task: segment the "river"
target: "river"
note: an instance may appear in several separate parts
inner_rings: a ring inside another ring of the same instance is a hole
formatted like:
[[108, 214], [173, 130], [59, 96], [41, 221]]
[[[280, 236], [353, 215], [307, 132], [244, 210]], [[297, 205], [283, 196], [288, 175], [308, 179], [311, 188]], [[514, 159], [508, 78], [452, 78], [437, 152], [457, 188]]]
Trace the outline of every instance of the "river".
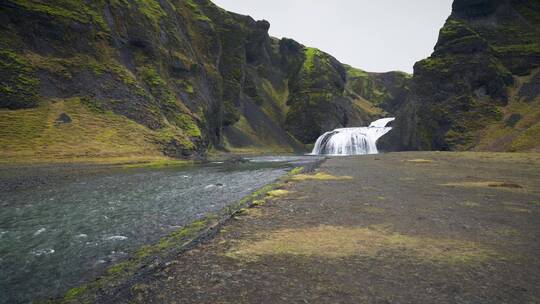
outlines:
[[8, 170], [0, 174], [0, 303], [28, 303], [34, 299], [62, 296], [70, 287], [78, 286], [96, 277], [112, 264], [127, 257], [135, 250], [145, 244], [151, 244], [183, 226], [239, 200], [257, 189], [278, 179], [296, 165], [315, 160], [311, 157], [267, 157], [251, 159], [248, 163], [236, 164], [218, 163], [185, 167], [124, 169], [120, 168], [101, 168], [97, 170], [83, 170], [75, 168], [41, 168], [35, 171], [38, 178], [33, 177], [34, 168], [20, 169], [26, 174], [9, 174]]

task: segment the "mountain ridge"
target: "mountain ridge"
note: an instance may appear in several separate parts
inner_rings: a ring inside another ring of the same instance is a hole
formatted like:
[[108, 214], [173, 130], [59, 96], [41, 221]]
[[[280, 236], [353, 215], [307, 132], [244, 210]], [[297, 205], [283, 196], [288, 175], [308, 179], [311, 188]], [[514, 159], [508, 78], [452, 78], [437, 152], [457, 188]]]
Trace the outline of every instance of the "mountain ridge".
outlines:
[[[6, 72], [0, 74], [1, 87], [0, 104], [2, 120], [10, 120], [0, 138], [4, 158], [17, 158], [19, 154], [36, 157], [114, 156], [115, 150], [128, 151], [134, 155], [163, 154], [171, 157], [190, 158], [204, 156], [208, 150], [218, 149], [241, 153], [268, 151], [285, 152], [302, 151], [327, 129], [368, 123], [383, 113], [368, 98], [358, 101], [360, 95], [371, 95], [369, 91], [351, 95], [351, 89], [345, 90], [349, 78], [345, 66], [330, 55], [287, 38], [279, 40], [268, 35], [269, 22], [225, 11], [206, 0], [164, 1], [128, 0], [106, 1], [59, 0], [49, 1], [10, 0], [0, 4], [0, 17], [3, 21], [0, 60]], [[127, 119], [141, 126], [128, 141], [119, 139], [121, 126], [111, 122], [112, 128], [94, 127], [95, 135], [83, 133], [79, 140], [72, 131], [71, 141], [62, 139], [63, 133], [75, 128], [93, 129], [76, 117], [94, 114], [103, 121]], [[378, 81], [379, 101], [389, 97], [385, 83]], [[62, 114], [75, 118], [69, 122], [51, 123]], [[129, 146], [136, 137], [145, 138], [143, 145]], [[34, 131], [22, 131], [13, 125], [31, 125]], [[55, 112], [59, 116], [45, 119], [42, 112]], [[351, 77], [366, 82], [372, 77], [368, 74], [367, 78]], [[33, 115], [19, 115], [22, 108]], [[93, 142], [96, 148], [87, 147], [86, 142]]]

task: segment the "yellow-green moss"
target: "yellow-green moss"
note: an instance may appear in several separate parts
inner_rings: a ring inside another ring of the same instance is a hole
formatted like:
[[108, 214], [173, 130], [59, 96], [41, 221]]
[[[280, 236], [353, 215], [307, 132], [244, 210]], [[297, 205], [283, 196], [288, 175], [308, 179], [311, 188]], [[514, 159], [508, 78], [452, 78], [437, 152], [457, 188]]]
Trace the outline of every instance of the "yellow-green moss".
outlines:
[[369, 77], [369, 74], [366, 72], [360, 69], [355, 68], [348, 66], [347, 67], [347, 76], [351, 78], [365, 78]]
[[481, 206], [477, 203], [468, 201], [464, 201], [466, 202], [462, 202], [458, 204], [461, 205], [461, 206], [471, 208], [477, 207]]
[[80, 287], [71, 288], [66, 294], [65, 293], [64, 300], [72, 300], [74, 299], [85, 292], [88, 289], [84, 286]]
[[191, 137], [195, 137], [199, 138], [202, 136], [200, 128], [198, 126], [190, 115], [185, 114], [181, 114], [177, 117], [176, 124], [176, 125], [182, 129], [185, 133], [187, 135]]
[[[76, 161], [113, 160], [160, 159], [164, 159], [161, 148], [156, 142], [160, 132], [151, 130], [124, 117], [115, 114], [111, 112], [90, 110], [78, 98], [45, 102], [38, 107], [32, 109], [18, 110], [0, 110], [0, 158], [1, 162], [26, 161], [32, 162], [39, 161]], [[56, 123], [57, 118], [63, 113], [67, 114], [73, 120], [69, 123]]]
[[102, 30], [109, 30], [109, 29], [102, 16], [100, 13], [102, 8], [99, 1], [95, 1], [89, 2], [77, 0], [49, 0], [45, 1], [21, 0], [9, 0], [14, 3], [15, 3], [28, 10], [39, 13], [45, 14], [60, 19], [75, 21], [81, 23], [93, 23], [99, 25]]
[[455, 182], [442, 184], [442, 186], [458, 187], [471, 188], [486, 188], [499, 189], [515, 191], [522, 191], [524, 190], [522, 186], [518, 184], [510, 182], [490, 181], [482, 181], [474, 182]]
[[187, 0], [186, 2], [189, 8], [191, 9], [195, 16], [197, 20], [202, 21], [211, 22], [212, 20], [207, 16], [206, 16], [197, 3], [193, 0]]
[[12, 108], [30, 107], [37, 105], [38, 97], [39, 81], [36, 76], [34, 69], [31, 63], [27, 58], [8, 49], [0, 49], [0, 76], [2, 81], [0, 83], [0, 106], [6, 106]]
[[510, 151], [525, 151], [532, 150], [536, 148], [539, 148], [540, 144], [540, 122], [535, 125], [527, 129], [519, 134], [513, 141], [510, 147]]
[[495, 259], [500, 256], [493, 250], [481, 244], [460, 240], [407, 235], [375, 228], [328, 226], [324, 226], [296, 229], [285, 229], [273, 231], [266, 235], [260, 235], [256, 241], [243, 240], [225, 254], [232, 258], [249, 261], [257, 260], [266, 256], [286, 255], [300, 257], [313, 256], [327, 258], [346, 258], [352, 256], [367, 256], [376, 257], [393, 252], [422, 260], [452, 264], [482, 262], [489, 259]]
[[185, 241], [194, 237], [198, 235], [201, 231], [207, 227], [209, 223], [208, 220], [200, 220], [192, 223], [173, 233], [168, 236], [161, 239], [157, 244], [153, 245], [147, 245], [142, 247], [135, 253], [135, 257], [139, 258], [143, 258], [172, 248], [176, 246], [182, 245], [182, 241]]
[[305, 60], [303, 66], [303, 70], [308, 74], [310, 74], [315, 70], [316, 66], [316, 60], [320, 60], [319, 64], [322, 64], [326, 63], [326, 58], [324, 58], [324, 53], [319, 50], [320, 49], [312, 48], [306, 48], [304, 53], [305, 55]]
[[493, 49], [497, 52], [502, 54], [503, 55], [509, 55], [507, 54], [516, 55], [527, 55], [540, 54], [540, 43], [534, 42], [536, 43], [519, 44], [500, 46], [493, 47]]
[[423, 164], [424, 163], [431, 163], [435, 162], [433, 160], [423, 159], [409, 159], [411, 160], [406, 160], [406, 162], [411, 163]]
[[267, 195], [271, 197], [280, 197], [288, 195], [290, 192], [286, 190], [278, 189], [277, 190], [273, 190], [268, 192]]
[[130, 164], [123, 165], [124, 168], [157, 168], [178, 167], [182, 167], [192, 165], [194, 164], [194, 162], [190, 160], [184, 160], [166, 159], [162, 159], [164, 160], [160, 160], [145, 162]]
[[297, 175], [303, 172], [304, 171], [304, 167], [297, 167], [293, 168], [290, 172], [290, 175], [295, 176], [293, 175]]
[[321, 172], [319, 172], [315, 174], [298, 174], [291, 177], [291, 180], [296, 181], [304, 181], [308, 180], [323, 181], [336, 181], [349, 180], [354, 179], [350, 176], [335, 176], [327, 173]]

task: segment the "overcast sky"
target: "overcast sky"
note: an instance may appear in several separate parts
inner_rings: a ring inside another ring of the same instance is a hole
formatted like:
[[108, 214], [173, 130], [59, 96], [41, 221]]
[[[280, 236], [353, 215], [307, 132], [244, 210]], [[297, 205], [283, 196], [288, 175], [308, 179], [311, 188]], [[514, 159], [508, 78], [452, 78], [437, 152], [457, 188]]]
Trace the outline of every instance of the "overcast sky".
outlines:
[[329, 53], [342, 62], [371, 72], [383, 72], [393, 70], [399, 70], [412, 73], [413, 63], [430, 55], [436, 42], [439, 30], [451, 12], [451, 0], [285, 0], [212, 0], [219, 6], [227, 10], [251, 16], [256, 20], [265, 19], [271, 23], [270, 34], [278, 38], [285, 37], [292, 38], [305, 45], [315, 47]]

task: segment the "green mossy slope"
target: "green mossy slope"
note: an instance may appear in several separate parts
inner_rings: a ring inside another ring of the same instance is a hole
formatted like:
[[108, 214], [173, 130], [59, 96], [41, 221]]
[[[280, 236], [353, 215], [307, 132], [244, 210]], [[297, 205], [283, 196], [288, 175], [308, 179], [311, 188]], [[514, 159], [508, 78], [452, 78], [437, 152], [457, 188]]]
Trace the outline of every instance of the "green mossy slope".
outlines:
[[[0, 109], [18, 111], [29, 108], [46, 109], [57, 100], [78, 99], [95, 113], [110, 113], [125, 118], [158, 137], [143, 137], [147, 146], [156, 147], [155, 155], [182, 158], [195, 158], [214, 148], [235, 151], [273, 151], [286, 152], [301, 151], [320, 134], [334, 127], [362, 125], [384, 113], [371, 103], [372, 98], [380, 103], [381, 96], [371, 90], [381, 91], [381, 82], [374, 88], [364, 86], [359, 93], [355, 85], [347, 88], [348, 77], [343, 65], [326, 53], [305, 47], [291, 39], [278, 40], [268, 35], [269, 23], [222, 10], [207, 0], [152, 1], [146, 0], [106, 0], [94, 1], [72, 0], [8, 0], [0, 3], [0, 68]], [[22, 155], [38, 156], [31, 150], [42, 151], [41, 156], [47, 158], [47, 143], [29, 140], [25, 152], [6, 145], [3, 154], [15, 159]], [[92, 155], [106, 157], [115, 143], [110, 142], [108, 148], [98, 144]], [[19, 138], [10, 137], [13, 132], [2, 132], [0, 140], [5, 143], [19, 142]], [[3, 117], [9, 125], [21, 113], [8, 113]], [[382, 84], [384, 90], [396, 84]], [[121, 148], [116, 154], [124, 155]], [[66, 146], [78, 144], [73, 141]]]
[[[144, 0], [106, 0], [94, 1], [72, 0], [8, 0], [0, 3], [0, 93], [0, 109], [15, 111], [31, 108], [38, 112], [53, 105], [55, 100], [78, 99], [95, 113], [111, 113], [123, 118], [160, 137], [143, 137], [147, 146], [156, 147], [155, 155], [182, 158], [195, 158], [214, 148], [235, 151], [269, 151], [286, 152], [301, 151], [319, 135], [331, 128], [366, 124], [384, 112], [370, 102], [382, 103], [378, 92], [397, 85], [378, 82], [376, 87], [366, 86], [347, 86], [349, 79], [343, 65], [325, 52], [305, 47], [291, 39], [278, 40], [268, 35], [269, 23], [225, 11], [207, 0], [154, 1]], [[28, 154], [15, 150], [21, 139], [11, 137], [12, 132], [3, 132], [0, 139], [12, 157]], [[26, 145], [37, 151], [31, 158], [52, 157], [46, 148], [51, 143], [29, 140]], [[3, 123], [9, 124], [24, 113], [3, 112]], [[70, 141], [66, 146], [78, 144]]]

